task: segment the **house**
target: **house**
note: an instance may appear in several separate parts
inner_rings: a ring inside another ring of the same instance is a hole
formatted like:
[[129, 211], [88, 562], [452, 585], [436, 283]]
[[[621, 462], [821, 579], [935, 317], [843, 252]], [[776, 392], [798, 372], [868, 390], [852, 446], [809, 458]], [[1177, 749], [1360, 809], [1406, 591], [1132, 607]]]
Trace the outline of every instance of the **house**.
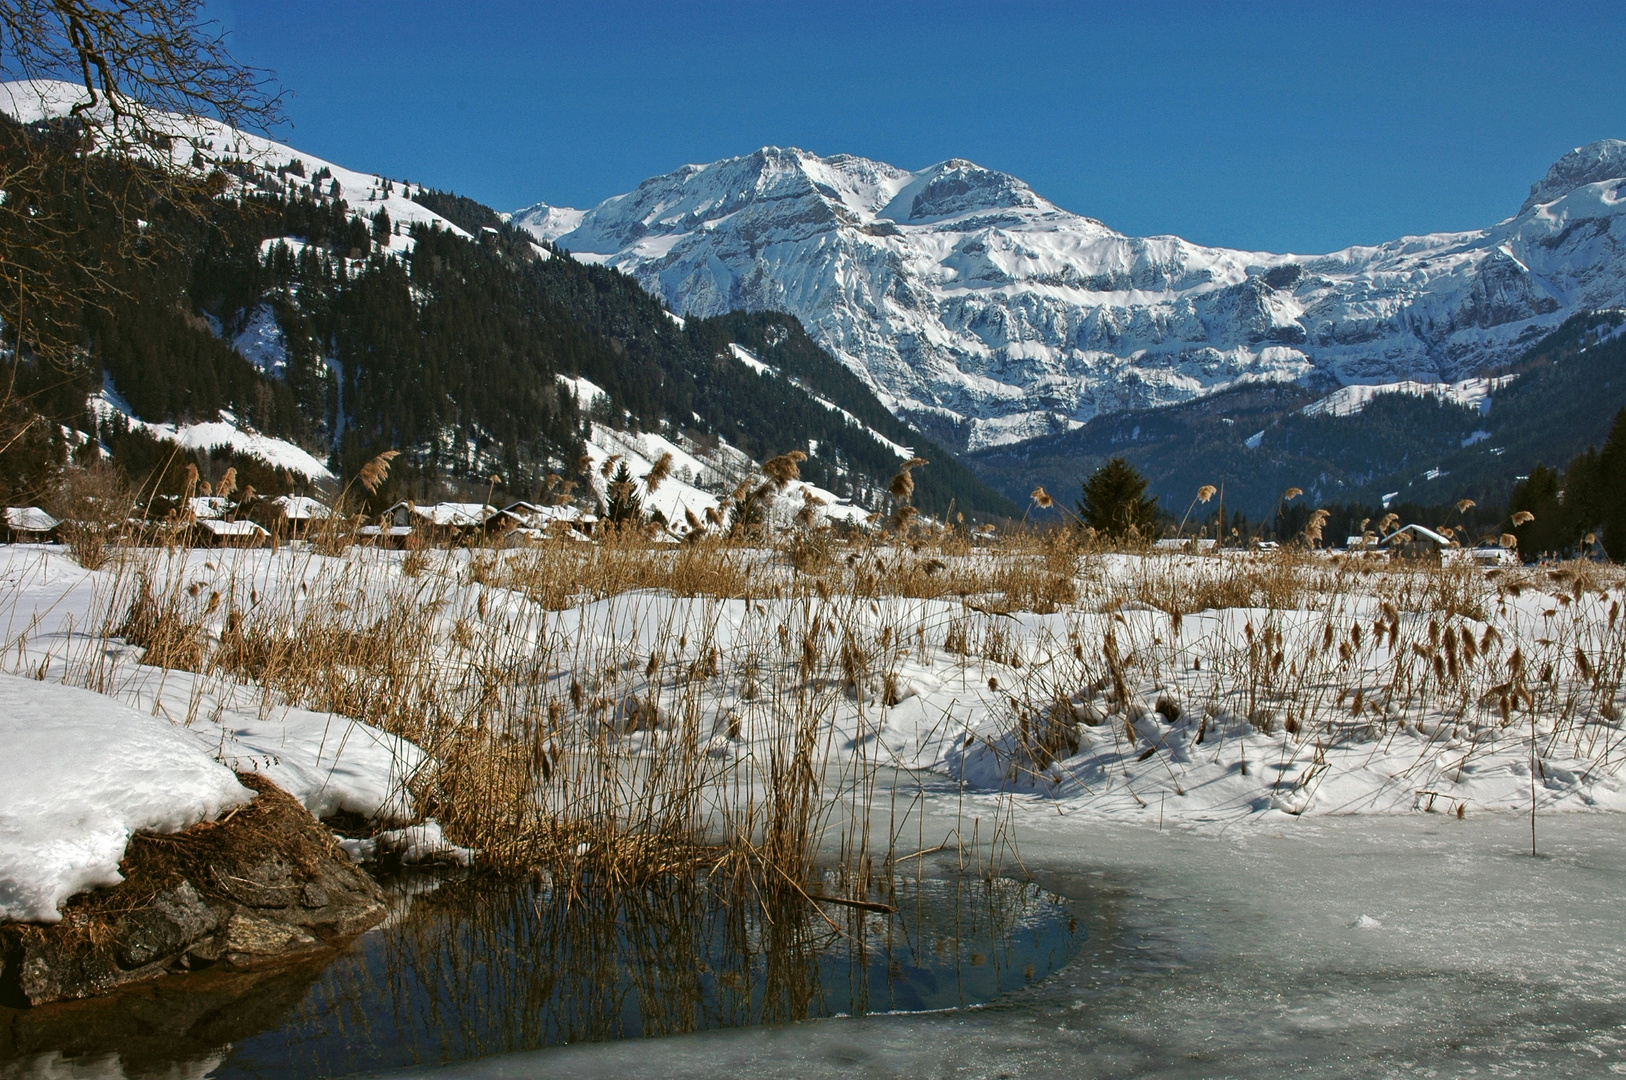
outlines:
[[1185, 538], [1173, 537], [1158, 540], [1154, 545], [1154, 550], [1166, 552], [1201, 553], [1212, 551], [1216, 545], [1216, 540], [1212, 538]]
[[489, 504], [444, 502], [420, 506], [410, 501], [402, 500], [385, 509], [374, 524], [363, 528], [360, 535], [392, 541], [393, 546], [403, 546], [409, 537], [418, 543], [456, 543], [480, 530], [487, 519], [497, 512]]
[[1389, 551], [1396, 557], [1404, 559], [1416, 559], [1438, 563], [1443, 562], [1445, 552], [1458, 546], [1454, 541], [1438, 532], [1417, 524], [1410, 524], [1397, 528], [1382, 539], [1380, 546]]
[[425, 506], [410, 506], [411, 523], [435, 539], [460, 540], [479, 530], [485, 521], [496, 512], [495, 508], [487, 504], [443, 502]]
[[3, 534], [0, 539], [7, 543], [32, 543], [55, 542], [58, 538], [59, 522], [38, 507], [9, 507], [5, 509]]
[[1470, 565], [1489, 568], [1518, 565], [1520, 561], [1516, 551], [1498, 546], [1486, 545], [1468, 549], [1457, 549], [1446, 552], [1445, 559], [1448, 565]]
[[333, 515], [332, 510], [318, 500], [307, 496], [284, 495], [266, 501], [262, 514], [266, 519], [263, 523], [278, 527], [294, 540], [306, 537], [313, 523], [330, 519]]
[[556, 534], [569, 530], [590, 535], [597, 518], [572, 505], [541, 506], [521, 501], [489, 514], [482, 523], [482, 529], [490, 536], [505, 536], [510, 545], [539, 540], [550, 534]]
[[198, 521], [223, 519], [230, 511], [236, 508], [236, 504], [227, 498], [219, 496], [201, 496], [189, 498], [186, 502], [188, 510]]
[[364, 542], [372, 542], [378, 546], [398, 549], [406, 547], [409, 539], [414, 535], [414, 531], [410, 525], [385, 525], [371, 524], [361, 526], [356, 532], [357, 538]]
[[191, 535], [193, 546], [202, 547], [253, 547], [269, 541], [269, 532], [253, 521], [211, 519], [201, 519], [195, 523]]

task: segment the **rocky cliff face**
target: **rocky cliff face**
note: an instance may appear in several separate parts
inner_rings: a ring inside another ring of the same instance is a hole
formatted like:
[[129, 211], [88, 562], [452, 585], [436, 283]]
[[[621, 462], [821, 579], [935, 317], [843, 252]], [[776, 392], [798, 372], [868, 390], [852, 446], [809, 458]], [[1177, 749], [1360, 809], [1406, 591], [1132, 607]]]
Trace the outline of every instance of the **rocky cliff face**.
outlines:
[[1553, 165], [1517, 215], [1480, 232], [1430, 234], [1311, 257], [1202, 247], [1175, 237], [1132, 238], [1047, 202], [1018, 179], [956, 158], [914, 173], [868, 159], [773, 148], [660, 176], [584, 212], [540, 205], [516, 213], [514, 221], [578, 254], [625, 270], [681, 314], [713, 315], [737, 308], [786, 310], [798, 316], [817, 341], [863, 376], [893, 411], [960, 451], [1002, 444], [1068, 429], [1100, 414], [1185, 401], [1234, 384], [1320, 379], [1337, 384], [1457, 380], [1504, 362], [1574, 312], [1626, 304], [1626, 143], [1610, 139], [1570, 152]]

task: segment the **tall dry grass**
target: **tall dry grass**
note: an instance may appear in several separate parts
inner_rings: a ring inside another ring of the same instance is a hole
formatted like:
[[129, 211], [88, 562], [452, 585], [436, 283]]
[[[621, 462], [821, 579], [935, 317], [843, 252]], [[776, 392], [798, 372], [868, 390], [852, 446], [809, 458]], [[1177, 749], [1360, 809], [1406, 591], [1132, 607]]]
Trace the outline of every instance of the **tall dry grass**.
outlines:
[[[1040, 776], [1078, 752], [1090, 727], [1133, 747], [1148, 713], [1188, 724], [1197, 743], [1225, 724], [1281, 734], [1297, 744], [1380, 737], [1406, 726], [1473, 746], [1518, 723], [1602, 761], [1617, 752], [1618, 718], [1626, 651], [1617, 572], [1585, 566], [1500, 573], [1282, 552], [1168, 556], [1108, 549], [1067, 530], [1020, 532], [990, 541], [955, 530], [863, 536], [801, 530], [772, 543], [708, 537], [671, 545], [628, 530], [589, 543], [560, 535], [537, 547], [374, 550], [352, 543], [211, 554], [119, 546], [97, 578], [94, 626], [85, 626], [69, 678], [98, 690], [115, 686], [120, 640], [143, 650], [143, 664], [192, 673], [199, 708], [219, 694], [251, 692], [266, 715], [288, 704], [355, 718], [418, 743], [436, 764], [410, 781], [418, 806], [497, 867], [545, 868], [569, 889], [638, 888], [656, 876], [700, 869], [800, 896], [822, 857], [846, 867], [848, 887], [862, 892], [872, 861], [893, 856], [896, 837], [871, 833], [874, 806], [899, 797], [881, 778], [888, 758], [867, 727], [905, 692], [897, 673], [909, 661], [947, 665], [1007, 703], [1013, 775]], [[858, 734], [836, 754], [837, 719], [857, 711]], [[899, 602], [935, 601], [930, 618], [894, 616]], [[1524, 614], [1538, 592], [1553, 604], [1535, 627]], [[1185, 633], [1227, 611], [1222, 628]]]

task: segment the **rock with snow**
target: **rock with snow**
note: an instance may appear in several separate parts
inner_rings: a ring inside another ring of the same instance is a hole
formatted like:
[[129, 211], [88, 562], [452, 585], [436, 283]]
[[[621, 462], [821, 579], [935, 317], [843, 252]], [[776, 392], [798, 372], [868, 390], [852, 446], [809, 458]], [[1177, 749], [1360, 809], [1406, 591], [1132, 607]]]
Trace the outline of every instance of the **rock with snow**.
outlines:
[[213, 759], [187, 730], [88, 691], [0, 674], [0, 919], [51, 923], [60, 920], [59, 905], [74, 893], [121, 882], [119, 865], [129, 839], [137, 831], [175, 833], [251, 800], [253, 793], [239, 783], [231, 769]]

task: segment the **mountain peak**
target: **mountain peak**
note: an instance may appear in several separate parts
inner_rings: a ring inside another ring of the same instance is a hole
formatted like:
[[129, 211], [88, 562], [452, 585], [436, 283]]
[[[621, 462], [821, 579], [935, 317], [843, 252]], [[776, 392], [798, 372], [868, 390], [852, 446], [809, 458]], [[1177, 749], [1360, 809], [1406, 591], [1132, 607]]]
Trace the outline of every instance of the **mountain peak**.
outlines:
[[1626, 178], [1626, 141], [1615, 139], [1602, 139], [1574, 149], [1559, 158], [1540, 181], [1532, 186], [1530, 194], [1519, 211], [1523, 213], [1535, 206], [1555, 200], [1582, 186], [1612, 179]]
[[953, 158], [920, 171], [881, 212], [881, 216], [902, 223], [928, 223], [976, 211], [989, 211], [1025, 208], [1038, 209], [1045, 205], [1026, 183], [1011, 175], [992, 170], [963, 159]]

